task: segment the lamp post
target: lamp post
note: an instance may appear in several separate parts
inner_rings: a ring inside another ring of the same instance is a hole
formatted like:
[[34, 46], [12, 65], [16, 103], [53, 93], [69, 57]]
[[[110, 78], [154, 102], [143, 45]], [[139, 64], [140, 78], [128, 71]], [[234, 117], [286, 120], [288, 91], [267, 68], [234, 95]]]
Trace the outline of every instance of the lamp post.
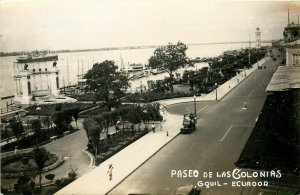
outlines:
[[218, 100], [217, 95], [217, 90], [218, 84], [216, 82], [215, 85], [216, 89], [215, 87], [216, 91], [216, 100]]
[[196, 95], [194, 95], [194, 112], [195, 118], [197, 116], [196, 107]]
[[37, 107], [36, 110], [38, 113], [38, 117], [40, 120], [40, 112], [41, 108], [39, 107]]
[[[148, 111], [145, 109], [144, 108], [143, 113], [145, 114], [145, 118], [146, 122], [145, 120], [146, 123], [147, 121], [148, 116], [147, 115]], [[148, 131], [148, 125], [145, 123], [145, 129], [144, 127], [145, 131], [147, 129]]]

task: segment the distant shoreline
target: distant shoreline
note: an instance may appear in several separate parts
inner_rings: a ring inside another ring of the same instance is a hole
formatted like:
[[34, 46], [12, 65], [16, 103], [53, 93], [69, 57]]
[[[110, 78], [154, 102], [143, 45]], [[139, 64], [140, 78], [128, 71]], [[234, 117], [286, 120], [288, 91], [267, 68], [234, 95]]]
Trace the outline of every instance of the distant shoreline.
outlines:
[[[121, 50], [143, 49], [147, 49], [156, 48], [164, 45], [147, 45], [145, 46], [133, 46], [115, 47], [98, 48], [92, 49], [70, 49], [60, 50], [56, 50], [50, 51], [53, 53], [62, 53], [81, 52], [102, 51]], [[188, 46], [199, 45], [207, 45], [230, 44], [234, 44], [249, 43], [249, 41], [235, 41], [231, 42], [221, 42], [203, 43], [195, 43], [187, 44]], [[0, 52], [0, 57], [16, 56], [24, 54], [24, 51], [18, 51], [14, 52]], [[262, 41], [262, 43], [271, 43], [275, 40], [264, 40], [266, 41]], [[250, 41], [250, 43], [255, 43], [255, 41]], [[31, 50], [29, 53], [32, 52]]]

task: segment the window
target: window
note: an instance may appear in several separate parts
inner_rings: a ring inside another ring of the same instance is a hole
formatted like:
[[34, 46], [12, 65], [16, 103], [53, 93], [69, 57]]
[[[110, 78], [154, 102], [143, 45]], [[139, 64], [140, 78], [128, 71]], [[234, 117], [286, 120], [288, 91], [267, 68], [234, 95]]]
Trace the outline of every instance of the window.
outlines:
[[293, 65], [300, 65], [300, 54], [293, 54]]

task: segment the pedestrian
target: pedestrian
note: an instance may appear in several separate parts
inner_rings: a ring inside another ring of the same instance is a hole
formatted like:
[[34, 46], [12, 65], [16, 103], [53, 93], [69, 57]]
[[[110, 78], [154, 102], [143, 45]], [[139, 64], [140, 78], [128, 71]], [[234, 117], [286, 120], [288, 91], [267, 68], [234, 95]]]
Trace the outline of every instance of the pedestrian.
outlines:
[[152, 130], [154, 134], [155, 132], [155, 126], [153, 122], [152, 126]]
[[166, 131], [166, 134], [168, 138], [169, 133], [168, 135], [168, 131]]
[[244, 109], [247, 109], [247, 100], [244, 100]]
[[14, 154], [17, 154], [18, 148], [19, 147], [15, 146]]
[[160, 128], [161, 132], [163, 127], [162, 126], [162, 121], [160, 121]]
[[109, 168], [107, 172], [109, 176], [109, 180], [111, 181], [112, 179], [112, 175], [113, 165], [111, 164], [110, 163]]

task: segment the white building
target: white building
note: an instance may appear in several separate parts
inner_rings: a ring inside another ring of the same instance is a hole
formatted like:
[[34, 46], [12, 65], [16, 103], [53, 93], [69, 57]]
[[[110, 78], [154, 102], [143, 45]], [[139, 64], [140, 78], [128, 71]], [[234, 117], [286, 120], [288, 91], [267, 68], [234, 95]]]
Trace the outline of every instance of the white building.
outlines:
[[286, 49], [286, 65], [289, 66], [293, 66], [300, 65], [300, 39], [296, 40], [298, 41], [291, 42], [284, 45]]
[[14, 63], [14, 71], [15, 93], [15, 102], [22, 104], [29, 104], [33, 97], [39, 97], [48, 95], [59, 96], [59, 71], [56, 66], [56, 61], [48, 61], [46, 62], [22, 63]]
[[258, 26], [255, 33], [256, 35], [256, 48], [260, 48], [261, 46], [261, 33], [259, 28]]

